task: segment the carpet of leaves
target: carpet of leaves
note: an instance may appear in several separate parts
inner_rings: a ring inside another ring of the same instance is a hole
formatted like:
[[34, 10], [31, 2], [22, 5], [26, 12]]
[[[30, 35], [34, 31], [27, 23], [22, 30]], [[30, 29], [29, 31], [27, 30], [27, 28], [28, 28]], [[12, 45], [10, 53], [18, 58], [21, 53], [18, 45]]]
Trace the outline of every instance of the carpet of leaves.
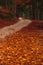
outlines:
[[0, 65], [43, 65], [43, 31], [20, 31], [16, 33], [15, 33], [11, 35], [11, 34], [4, 39], [0, 39]]

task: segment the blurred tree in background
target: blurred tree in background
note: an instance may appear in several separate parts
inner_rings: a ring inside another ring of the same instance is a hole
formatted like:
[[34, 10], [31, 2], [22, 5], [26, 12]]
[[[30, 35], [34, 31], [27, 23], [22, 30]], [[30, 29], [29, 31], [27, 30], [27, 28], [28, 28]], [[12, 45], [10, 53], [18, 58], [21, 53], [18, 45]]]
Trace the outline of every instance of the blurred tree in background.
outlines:
[[1, 9], [1, 5], [3, 7], [7, 7], [5, 8], [9, 11], [9, 15], [11, 15], [7, 18], [20, 17], [24, 17], [29, 19], [33, 19], [37, 20], [35, 19], [39, 20], [43, 20], [43, 0], [0, 0], [0, 11]]
[[20, 17], [24, 16], [26, 18], [38, 20], [43, 20], [43, 0], [23, 0], [23, 2], [21, 4], [17, 5], [17, 13], [18, 17], [22, 16]]
[[[1, 0], [0, 3], [0, 17], [4, 18], [8, 18], [13, 19], [11, 18], [15, 17], [15, 13], [16, 7], [15, 8], [16, 3], [15, 5], [15, 0]], [[6, 14], [6, 15], [5, 16], [5, 14]]]

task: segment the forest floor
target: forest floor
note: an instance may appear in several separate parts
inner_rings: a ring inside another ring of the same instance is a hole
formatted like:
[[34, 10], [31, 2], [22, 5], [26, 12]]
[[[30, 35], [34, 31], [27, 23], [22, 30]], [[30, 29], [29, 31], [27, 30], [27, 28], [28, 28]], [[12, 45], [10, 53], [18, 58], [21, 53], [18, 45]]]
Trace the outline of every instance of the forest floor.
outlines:
[[[0, 65], [43, 65], [43, 24], [42, 24], [43, 22], [41, 21], [39, 22], [39, 21], [34, 21], [33, 20], [31, 21], [31, 20], [27, 20], [30, 21], [31, 23], [28, 22], [28, 26], [27, 23], [23, 23], [23, 22], [20, 24], [20, 29], [18, 24], [17, 25], [14, 25], [15, 23], [17, 23], [17, 20], [15, 20], [15, 22], [14, 22], [14, 20], [9, 22], [9, 21], [3, 21], [4, 22], [0, 21]], [[9, 35], [6, 32], [5, 30], [7, 29], [7, 32], [10, 33]], [[10, 33], [10, 30], [12, 31], [13, 30], [13, 33]], [[3, 32], [6, 33], [5, 35], [7, 36], [3, 36], [4, 35]], [[15, 28], [15, 26], [16, 26], [17, 28]], [[15, 32], [15, 29], [16, 29], [16, 32]], [[12, 26], [10, 26], [11, 24]], [[13, 29], [14, 27], [15, 29]], [[23, 20], [25, 22], [25, 21]], [[22, 24], [22, 26], [21, 25]], [[18, 27], [17, 26], [18, 25]], [[13, 26], [13, 28], [12, 27]], [[2, 32], [2, 34], [1, 33]], [[23, 23], [23, 24], [22, 23]], [[6, 27], [7, 26], [7, 27]], [[8, 26], [9, 26], [9, 27]], [[5, 28], [4, 27], [5, 27]], [[11, 27], [11, 28], [10, 28]], [[8, 32], [9, 31], [9, 32]]]

